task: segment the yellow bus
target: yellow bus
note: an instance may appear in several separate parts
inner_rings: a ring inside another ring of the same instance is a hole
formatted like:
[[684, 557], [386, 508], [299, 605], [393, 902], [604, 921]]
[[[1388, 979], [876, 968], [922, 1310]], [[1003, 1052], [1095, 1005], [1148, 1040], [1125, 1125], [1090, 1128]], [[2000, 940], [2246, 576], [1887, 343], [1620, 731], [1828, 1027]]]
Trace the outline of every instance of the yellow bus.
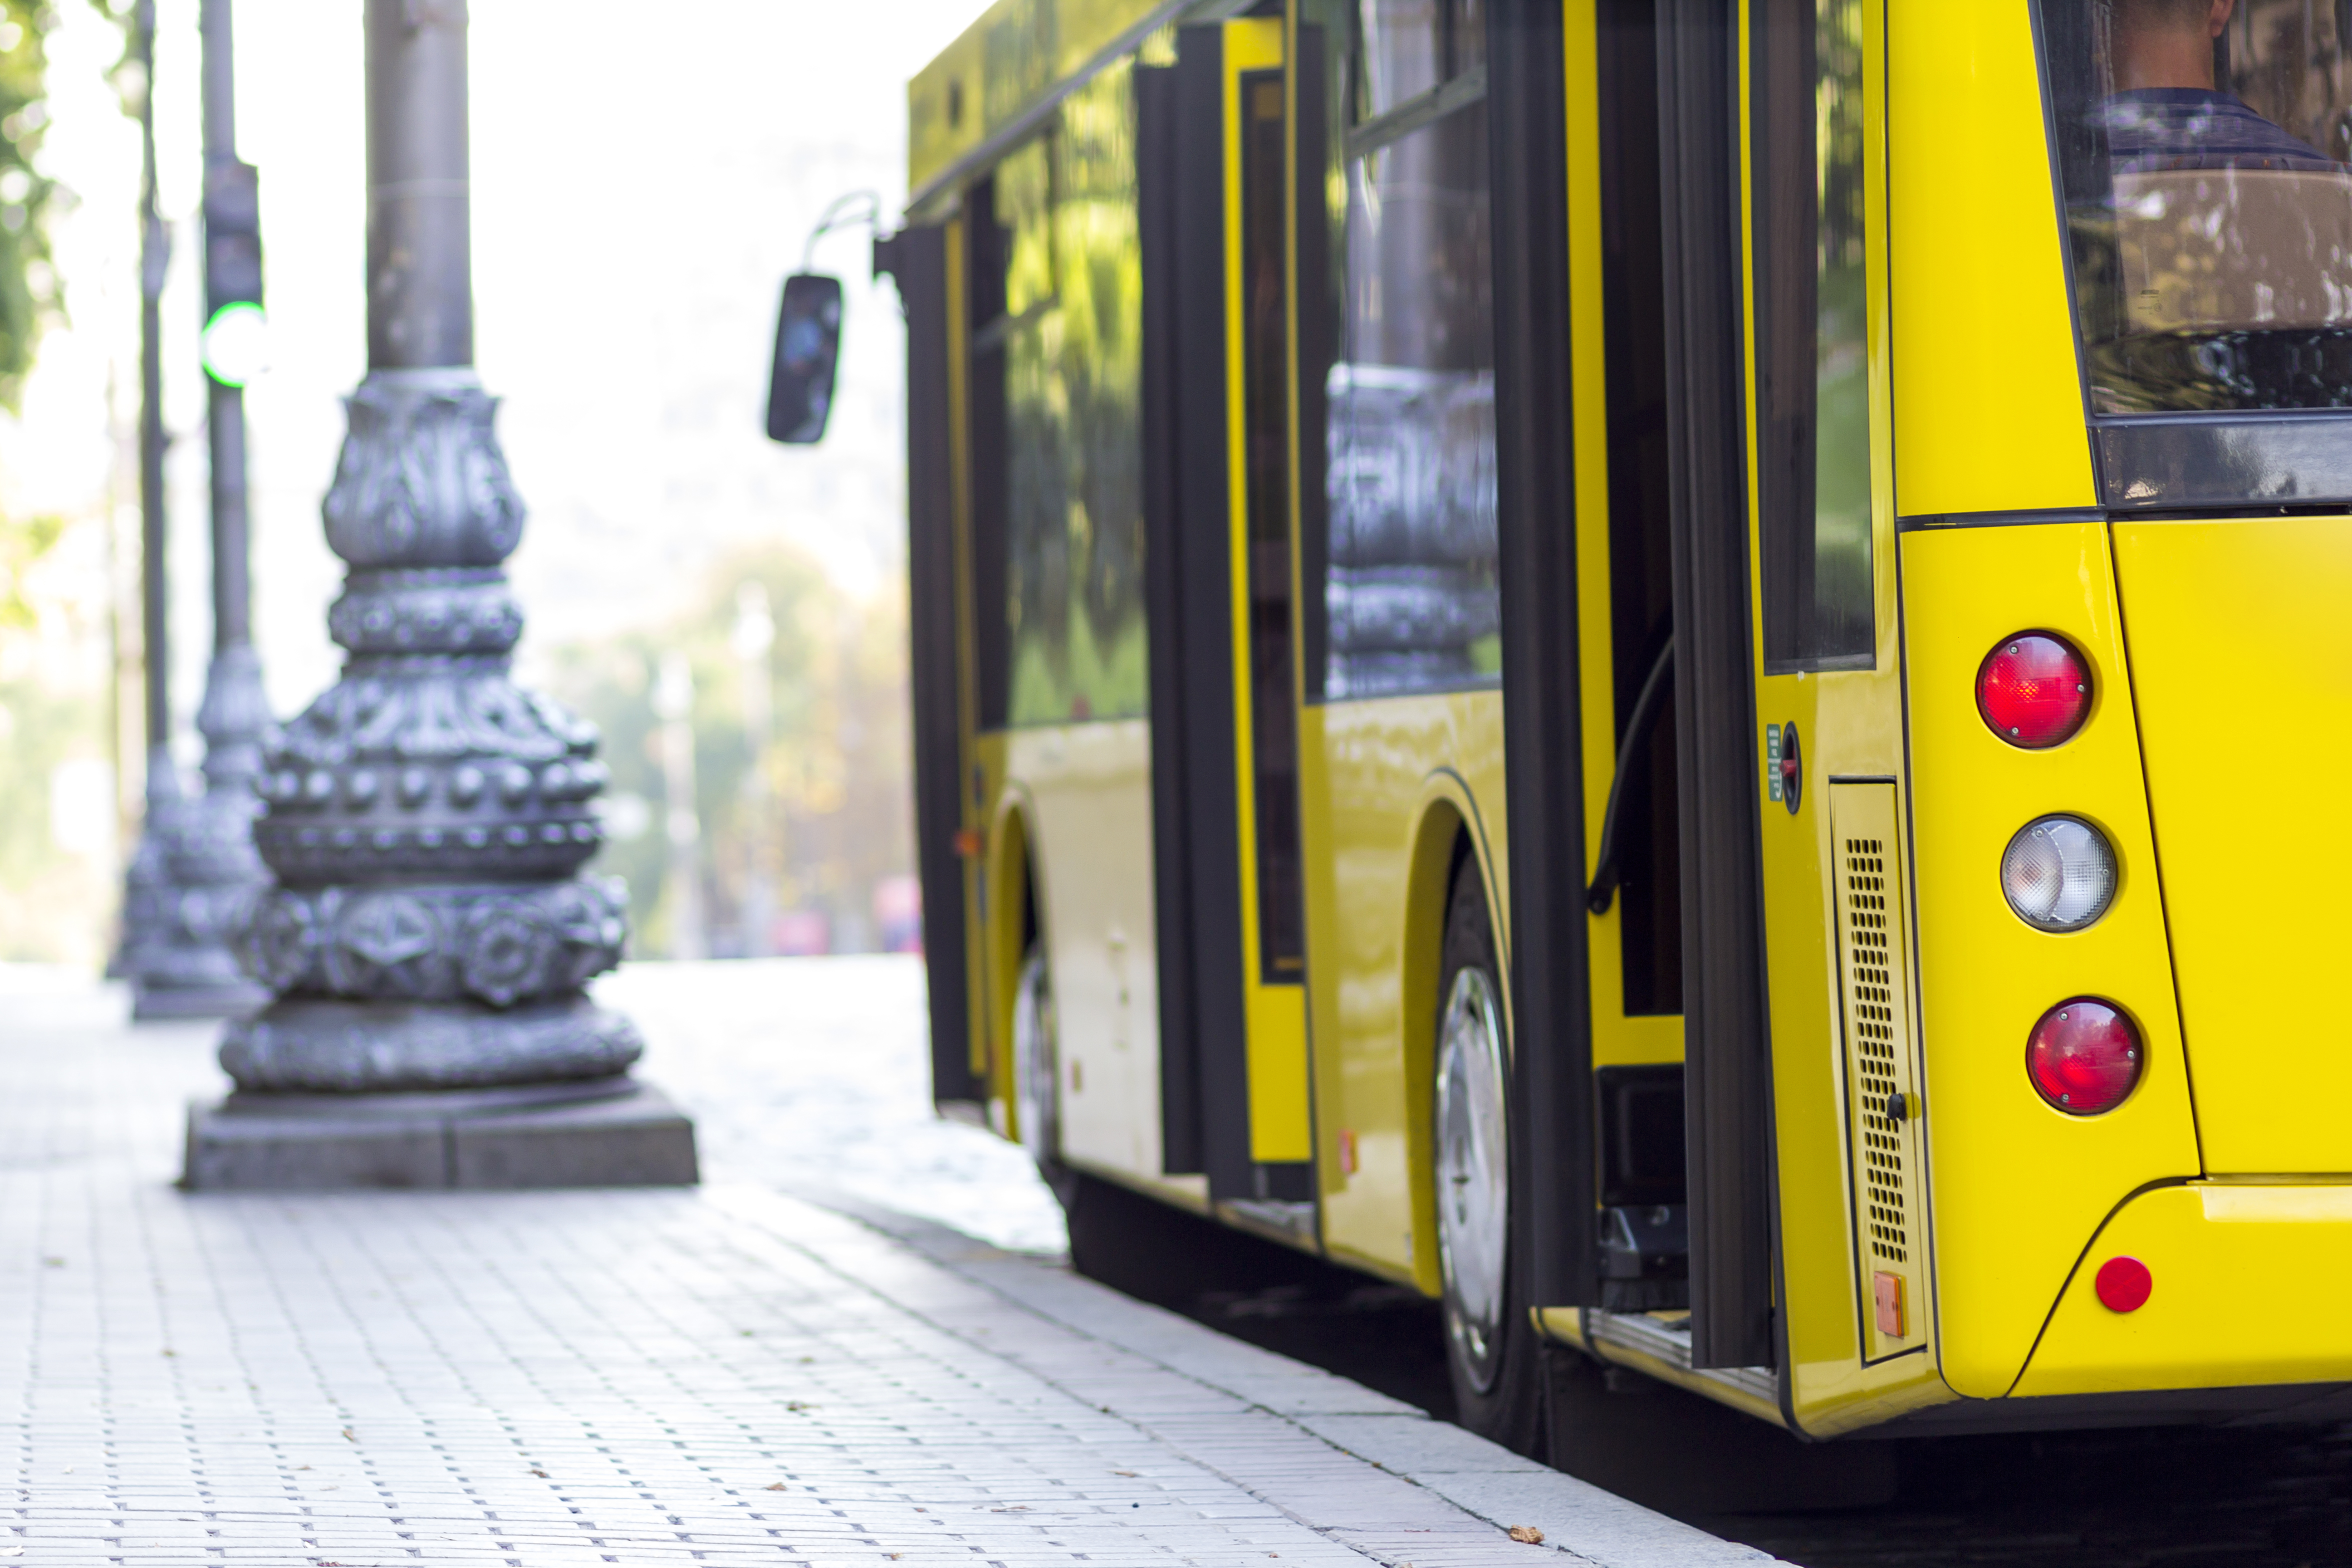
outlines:
[[938, 1099], [1030, 1148], [1072, 1202], [1124, 1189], [1438, 1299], [1463, 1422], [1526, 1448], [1540, 1418], [1545, 1341], [1682, 1387], [1809, 1438], [2327, 1413], [2352, 1409], [2352, 1130], [2341, 889], [2352, 879], [2352, 15], [2301, 0], [1002, 0], [909, 86], [910, 205], [878, 254], [906, 305], [919, 819]]

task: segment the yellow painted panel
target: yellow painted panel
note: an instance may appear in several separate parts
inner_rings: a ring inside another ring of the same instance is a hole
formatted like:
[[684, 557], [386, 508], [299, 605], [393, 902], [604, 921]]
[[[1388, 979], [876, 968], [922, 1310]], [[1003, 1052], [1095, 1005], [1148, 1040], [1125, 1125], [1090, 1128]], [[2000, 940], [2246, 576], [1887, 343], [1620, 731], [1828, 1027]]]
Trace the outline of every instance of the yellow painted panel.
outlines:
[[[1012, 731], [1005, 741], [1007, 781], [998, 822], [1018, 812], [1038, 881], [1038, 925], [1047, 947], [1055, 1012], [1063, 1153], [1073, 1163], [1140, 1182], [1158, 1178], [1161, 1165], [1149, 727], [1145, 720]], [[1003, 884], [999, 900], [1017, 900], [1018, 889]], [[1000, 874], [1007, 884], [1018, 868], [1006, 867]]]
[[[1997, 1397], [2012, 1384], [2075, 1258], [2105, 1214], [2128, 1193], [2152, 1181], [2197, 1175], [2199, 1164], [2121, 626], [2104, 524], [2086, 522], [1919, 531], [1902, 536], [1925, 1110], [1939, 1361], [1949, 1384], [1966, 1397]], [[2110, 911], [2089, 929], [2062, 937], [2033, 931], [2011, 913], [1999, 888], [1998, 863], [2011, 836], [2036, 816], [2063, 809], [2096, 822], [2118, 851], [2121, 881]], [[2050, 1005], [2084, 993], [2115, 1000], [2138, 1022], [2147, 1052], [2143, 1083], [2121, 1107], [2100, 1117], [2071, 1117], [2047, 1105], [2032, 1087], [2023, 1060], [2029, 1031]], [[2094, 709], [2081, 731], [2065, 744], [2039, 752], [2007, 745], [1981, 720], [1973, 695], [1979, 661], [2004, 637], [2033, 628], [2066, 637], [2092, 664]]]
[[1242, 243], [1242, 74], [1281, 67], [1285, 26], [1278, 18], [1228, 22], [1223, 28], [1228, 450], [1234, 733], [1242, 899], [1241, 926], [1251, 1154], [1256, 1162], [1297, 1162], [1314, 1158], [1313, 1108], [1309, 1076], [1306, 994], [1303, 985], [1260, 983], [1252, 676], [1249, 593], [1248, 482]]
[[[1764, 874], [1783, 1309], [1789, 1353], [1787, 1400], [1798, 1428], [1819, 1436], [1858, 1428], [1950, 1396], [1928, 1355], [1897, 1353], [1909, 1344], [1865, 1346], [1867, 1269], [1858, 1279], [1842, 970], [1836, 939], [1836, 854], [1831, 803], [1838, 789], [1864, 789], [1895, 816], [1894, 879], [1907, 879], [1901, 820], [1904, 773], [1889, 308], [1886, 71], [1881, 8], [1864, 5], [1864, 197], [1874, 658], [1872, 668], [1768, 676], [1758, 682], [1759, 770], [1769, 751], [1764, 725], [1797, 726], [1805, 780], [1793, 814], [1756, 779]], [[1760, 558], [1755, 484], [1759, 468], [1749, 448], [1750, 558]], [[1752, 656], [1762, 668], [1760, 584], [1751, 583]], [[1933, 1301], [1919, 1289], [1906, 1303], [1906, 1317], [1933, 1330]], [[1752, 305], [1754, 230], [1750, 226], [1748, 282]], [[1836, 778], [1889, 781], [1835, 786]]]
[[[2352, 1378], [2352, 1316], [2335, 1307], [2352, 1295], [2352, 1185], [2220, 1185], [2199, 1183], [2146, 1193], [2123, 1206], [2084, 1255], [2015, 1393], [2032, 1395], [2332, 1382]], [[2100, 1266], [2119, 1256], [2137, 1258], [2149, 1269], [2153, 1289], [2145, 1304], [2128, 1314], [2110, 1310], [2096, 1299], [2095, 1279]]]
[[[1596, 0], [1569, 0], [1562, 17], [1568, 100], [1568, 227], [1574, 460], [1580, 692], [1586, 884], [1596, 871], [1607, 800], [1615, 772], [1616, 727], [1610, 537], [1611, 516], [1604, 309]], [[1601, 916], [1586, 916], [1592, 1061], [1595, 1067], [1678, 1062], [1684, 1054], [1680, 1016], [1628, 1016], [1624, 1008], [1622, 897]]]
[[1161, 8], [1160, 0], [999, 0], [908, 82], [908, 189], [915, 190], [1039, 101], [1049, 90], [1080, 72], [1110, 45]]
[[1895, 405], [1899, 415], [1898, 510], [1905, 515], [2086, 506], [2095, 502], [2028, 0], [1951, 0], [1888, 7], [1889, 129]]
[[[1430, 1169], [1430, 1090], [1447, 855], [1455, 823], [1466, 828], [1486, 870], [1492, 908], [1508, 910], [1500, 694], [1485, 691], [1315, 705], [1304, 710], [1302, 781], [1318, 1119], [1325, 1144], [1321, 1165], [1324, 1246], [1332, 1257], [1434, 1293], [1438, 1289]], [[1356, 1152], [1352, 1173], [1338, 1158], [1343, 1134]]]
[[2339, 1017], [2352, 989], [2343, 945], [2342, 890], [2352, 879], [2352, 820], [2344, 798], [2352, 756], [2352, 518], [2318, 518], [2117, 523], [2115, 542], [2205, 1165], [2212, 1173], [2352, 1173], [2352, 1126], [2341, 1110], [2352, 1073]]

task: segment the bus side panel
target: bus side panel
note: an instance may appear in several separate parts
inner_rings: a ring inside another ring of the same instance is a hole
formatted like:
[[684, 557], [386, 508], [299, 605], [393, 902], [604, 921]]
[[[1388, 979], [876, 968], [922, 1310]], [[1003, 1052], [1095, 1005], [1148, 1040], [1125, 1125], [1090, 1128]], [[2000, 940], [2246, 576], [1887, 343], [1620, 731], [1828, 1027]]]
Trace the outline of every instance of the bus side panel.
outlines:
[[1481, 691], [1324, 704], [1309, 709], [1302, 734], [1314, 747], [1302, 775], [1311, 857], [1309, 882], [1318, 1123], [1343, 1157], [1323, 1169], [1323, 1236], [1332, 1257], [1435, 1292], [1438, 1280], [1430, 1184], [1430, 1103], [1437, 974], [1408, 973], [1410, 955], [1424, 947], [1433, 966], [1436, 942], [1415, 942], [1413, 921], [1426, 936], [1444, 921], [1444, 874], [1415, 881], [1415, 858], [1431, 812], [1450, 810], [1467, 826], [1493, 911], [1509, 909], [1503, 824], [1503, 721], [1499, 694]]
[[2096, 503], [2052, 184], [2025, 172], [2047, 168], [2048, 156], [2030, 8], [2019, 1], [1968, 0], [1959, 4], [1901, 5], [1888, 8], [1890, 222], [1895, 328], [1895, 404], [1904, 423], [1895, 498], [1903, 516], [2088, 506]]
[[959, 700], [947, 244], [942, 226], [909, 228], [894, 241], [895, 273], [907, 317], [908, 395], [907, 410], [910, 667], [918, 869], [921, 886], [935, 1102], [976, 1102], [984, 1091], [971, 1062], [971, 1012], [965, 912], [965, 862], [957, 853], [958, 834], [963, 829], [961, 727]]
[[[1155, 958], [1149, 724], [1141, 719], [1012, 731], [1006, 742], [1008, 788], [1024, 804], [1032, 871], [1037, 879], [1038, 922], [1052, 978], [1062, 1155], [1070, 1163], [1140, 1184], [1161, 1177], [1157, 973]], [[1018, 897], [1009, 887], [997, 896]]]

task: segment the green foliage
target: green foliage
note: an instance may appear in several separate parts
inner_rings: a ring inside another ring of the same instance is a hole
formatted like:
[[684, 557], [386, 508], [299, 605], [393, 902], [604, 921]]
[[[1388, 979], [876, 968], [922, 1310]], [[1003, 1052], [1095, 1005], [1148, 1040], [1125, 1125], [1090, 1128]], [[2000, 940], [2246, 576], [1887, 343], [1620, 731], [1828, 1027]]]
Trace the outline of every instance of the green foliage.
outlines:
[[[875, 882], [911, 868], [911, 754], [906, 710], [906, 612], [897, 597], [865, 605], [850, 601], [805, 554], [781, 545], [744, 550], [718, 563], [691, 608], [666, 625], [554, 649], [548, 692], [600, 727], [612, 779], [606, 803], [633, 797], [651, 809], [648, 823], [635, 837], [611, 837], [592, 870], [624, 876], [630, 887], [633, 953], [657, 955], [669, 952], [669, 917], [663, 900], [667, 857], [658, 721], [652, 710], [653, 673], [665, 652], [683, 651], [691, 666], [702, 903], [713, 953], [740, 952], [743, 914], [755, 878], [768, 883], [776, 912], [807, 909], [828, 915], [838, 941], [869, 924]], [[732, 642], [741, 586], [754, 581], [764, 588], [775, 630], [766, 658], [771, 696], [770, 744], [755, 759], [745, 730], [744, 665]], [[765, 787], [747, 787], [755, 766]]]
[[24, 591], [25, 575], [31, 566], [48, 551], [63, 531], [64, 520], [55, 516], [41, 516], [19, 522], [0, 516], [0, 628], [24, 628], [32, 626], [34, 616]]
[[16, 410], [40, 332], [47, 319], [62, 310], [61, 295], [50, 258], [47, 226], [58, 186], [33, 166], [47, 120], [45, 37], [57, 24], [57, 12], [44, 0], [0, 0], [0, 405]]

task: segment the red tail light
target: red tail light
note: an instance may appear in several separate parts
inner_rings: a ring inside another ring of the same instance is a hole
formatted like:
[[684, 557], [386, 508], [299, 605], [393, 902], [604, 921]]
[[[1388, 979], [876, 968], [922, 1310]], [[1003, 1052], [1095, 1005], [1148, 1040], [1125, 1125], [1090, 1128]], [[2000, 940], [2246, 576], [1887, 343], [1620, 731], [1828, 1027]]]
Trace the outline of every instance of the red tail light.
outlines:
[[2084, 659], [2063, 640], [2044, 633], [2023, 633], [2006, 639], [1985, 656], [1977, 679], [1979, 708], [1986, 722], [2001, 739], [2024, 749], [2044, 749], [2060, 744], [2076, 733], [2087, 714], [2091, 700], [2090, 674]]
[[2111, 1110], [2131, 1094], [2144, 1067], [2141, 1043], [2130, 1020], [2112, 1004], [2078, 996], [2045, 1012], [2030, 1035], [2027, 1060], [2030, 1075], [2041, 1095], [2054, 1107], [2074, 1115], [2094, 1115]]

